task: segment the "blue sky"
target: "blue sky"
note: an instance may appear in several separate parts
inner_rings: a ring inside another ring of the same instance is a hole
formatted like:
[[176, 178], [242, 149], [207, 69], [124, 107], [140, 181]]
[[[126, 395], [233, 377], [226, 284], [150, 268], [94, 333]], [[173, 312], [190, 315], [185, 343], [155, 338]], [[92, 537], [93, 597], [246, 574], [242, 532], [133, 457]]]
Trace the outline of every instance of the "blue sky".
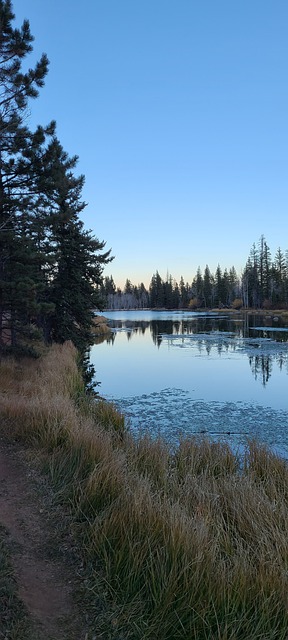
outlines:
[[274, 257], [277, 247], [288, 250], [288, 183], [287, 179], [288, 159], [288, 40], [288, 0], [131, 0], [48, 0], [14, 0], [13, 5], [17, 24], [28, 17], [35, 40], [30, 65], [45, 51], [51, 61], [45, 87], [36, 101], [31, 102], [31, 127], [56, 119], [58, 137], [68, 154], [79, 156], [78, 170], [87, 177], [83, 197], [89, 203], [83, 215], [84, 224], [100, 239], [104, 239], [116, 258], [105, 271], [121, 287], [128, 276], [134, 284], [149, 283], [156, 268], [164, 278], [168, 270], [178, 281], [181, 273], [186, 281], [192, 281], [199, 264], [203, 271], [207, 262], [213, 272], [219, 262], [222, 268], [234, 266], [238, 272], [244, 265], [251, 247], [263, 233]]

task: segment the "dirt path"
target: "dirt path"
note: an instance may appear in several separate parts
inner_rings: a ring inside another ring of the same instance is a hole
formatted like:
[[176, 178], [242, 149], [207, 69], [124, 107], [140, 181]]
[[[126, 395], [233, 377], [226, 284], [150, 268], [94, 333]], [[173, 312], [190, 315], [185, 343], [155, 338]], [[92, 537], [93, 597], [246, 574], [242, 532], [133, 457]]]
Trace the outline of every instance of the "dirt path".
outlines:
[[72, 596], [74, 585], [73, 570], [64, 564], [64, 560], [59, 559], [59, 549], [55, 549], [55, 537], [51, 523], [45, 514], [45, 510], [29, 471], [29, 466], [25, 463], [20, 449], [0, 441], [0, 522], [8, 532], [9, 545], [12, 557], [11, 559], [18, 587], [18, 594], [25, 605], [35, 626], [35, 637], [40, 640], [84, 640], [88, 637], [75, 616], [75, 607]]

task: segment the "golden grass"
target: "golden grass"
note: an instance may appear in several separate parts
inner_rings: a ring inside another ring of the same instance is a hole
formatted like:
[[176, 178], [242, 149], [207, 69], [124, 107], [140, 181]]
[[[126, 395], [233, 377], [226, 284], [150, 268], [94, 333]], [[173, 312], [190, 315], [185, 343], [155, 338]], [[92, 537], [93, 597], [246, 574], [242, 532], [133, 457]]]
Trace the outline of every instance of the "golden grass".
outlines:
[[97, 315], [93, 317], [91, 330], [92, 332], [95, 336], [111, 334], [111, 329], [108, 324], [108, 319], [103, 316], [101, 316]]
[[111, 637], [166, 640], [225, 640], [288, 639], [288, 470], [286, 462], [255, 442], [248, 443], [245, 455], [241, 459], [224, 443], [214, 443], [194, 438], [182, 440], [173, 453], [162, 439], [153, 440], [147, 435], [135, 438], [125, 427], [123, 418], [112, 405], [85, 397], [83, 384], [76, 365], [76, 351], [70, 343], [54, 347], [38, 361], [17, 363], [12, 360], [0, 362], [1, 389], [0, 408], [3, 428], [12, 435], [41, 447], [47, 454], [47, 461], [59, 500], [70, 505], [74, 526], [80, 532], [84, 559], [91, 568], [89, 587], [91, 593], [97, 593], [100, 577], [111, 602]]

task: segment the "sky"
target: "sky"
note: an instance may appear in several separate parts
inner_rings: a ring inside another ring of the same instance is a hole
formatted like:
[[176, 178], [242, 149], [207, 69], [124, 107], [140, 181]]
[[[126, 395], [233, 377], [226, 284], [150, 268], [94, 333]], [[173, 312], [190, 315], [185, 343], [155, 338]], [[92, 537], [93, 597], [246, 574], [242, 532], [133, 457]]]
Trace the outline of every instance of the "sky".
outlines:
[[199, 265], [203, 273], [206, 263], [214, 273], [219, 262], [222, 269], [234, 266], [240, 274], [253, 244], [264, 234], [273, 258], [279, 245], [284, 252], [288, 249], [288, 117], [288, 40], [288, 0], [162, 0], [35, 0], [12, 0], [16, 27], [27, 17], [35, 39], [33, 52], [26, 61], [31, 67], [44, 51], [50, 60], [49, 74], [38, 98], [30, 103], [30, 126], [44, 125], [55, 118], [60, 142], [69, 155], [79, 155], [76, 173], [86, 175], [83, 197], [88, 204], [82, 216], [85, 226], [111, 249], [115, 259], [106, 267], [104, 275], [112, 275], [117, 286], [123, 286], [127, 277], [135, 284], [142, 282], [147, 286], [157, 269], [164, 280], [168, 271], [178, 282], [182, 274], [185, 281], [191, 282]]

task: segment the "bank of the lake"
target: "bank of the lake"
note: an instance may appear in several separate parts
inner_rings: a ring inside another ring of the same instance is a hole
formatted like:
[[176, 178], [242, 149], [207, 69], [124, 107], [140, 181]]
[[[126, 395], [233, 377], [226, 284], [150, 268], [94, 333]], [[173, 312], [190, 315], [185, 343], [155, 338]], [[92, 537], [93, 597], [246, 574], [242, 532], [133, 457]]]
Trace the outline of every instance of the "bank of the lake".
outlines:
[[125, 429], [122, 417], [110, 405], [87, 398], [76, 364], [76, 353], [72, 345], [55, 346], [38, 361], [15, 362], [11, 360], [1, 362], [1, 428], [7, 438], [14, 438], [33, 449], [49, 474], [58, 509], [62, 507], [69, 516], [70, 526], [83, 567], [82, 598], [88, 608], [91, 624], [86, 640], [102, 634], [114, 640], [121, 638], [171, 640], [246, 639], [273, 638], [284, 640], [288, 634], [287, 583], [288, 469], [286, 463], [259, 444], [251, 442], [240, 460], [226, 444], [199, 438], [183, 439], [173, 452], [164, 440], [132, 435]]

